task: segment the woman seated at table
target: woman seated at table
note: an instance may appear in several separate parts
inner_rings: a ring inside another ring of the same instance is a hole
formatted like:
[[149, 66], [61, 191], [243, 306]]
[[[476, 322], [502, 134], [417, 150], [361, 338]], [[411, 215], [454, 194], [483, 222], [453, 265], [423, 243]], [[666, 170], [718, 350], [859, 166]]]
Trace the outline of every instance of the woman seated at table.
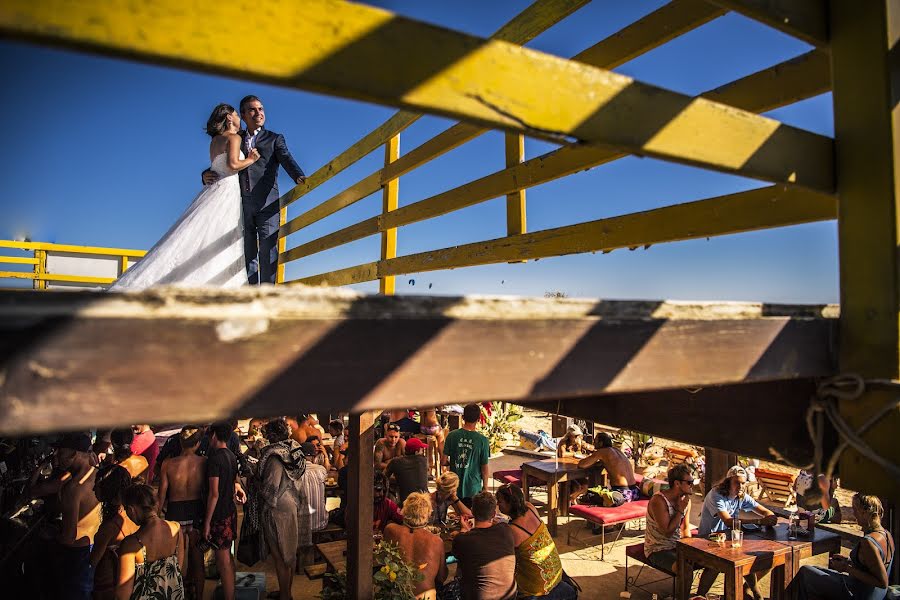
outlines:
[[426, 529], [432, 512], [431, 501], [428, 493], [412, 492], [406, 499], [402, 507], [403, 524], [389, 523], [384, 531], [384, 540], [398, 544], [400, 552], [406, 562], [411, 565], [420, 572], [424, 578], [416, 582], [414, 592], [417, 599], [432, 600], [437, 598], [437, 589], [446, 579], [448, 572], [445, 558], [444, 541], [438, 536]]
[[521, 487], [505, 484], [496, 491], [498, 509], [509, 517], [514, 539], [516, 559], [515, 577], [520, 599], [573, 600], [577, 599], [577, 592], [563, 577], [563, 571], [560, 558], [555, 543], [546, 526], [538, 515], [535, 507], [526, 501]]
[[[568, 426], [566, 434], [559, 441], [557, 445], [557, 455], [559, 458], [568, 457], [575, 457], [579, 455], [586, 455], [595, 451], [594, 446], [584, 441], [583, 430], [576, 424]], [[584, 478], [569, 482], [569, 504], [577, 504], [578, 498], [588, 490], [588, 480]]]
[[849, 558], [842, 555], [834, 555], [830, 558], [828, 570], [810, 566], [802, 566], [789, 588], [796, 591], [796, 599], [801, 600], [812, 598], [829, 600], [848, 598], [870, 600], [881, 600], [887, 596], [888, 576], [894, 559], [894, 542], [890, 535], [882, 526], [883, 507], [879, 499], [875, 496], [858, 493], [853, 497], [852, 508], [856, 519], [863, 529], [864, 536], [850, 552]]
[[[698, 535], [706, 538], [712, 533], [723, 531], [734, 526], [735, 520], [739, 520], [741, 511], [754, 512], [759, 518], [742, 519], [743, 523], [758, 523], [768, 525], [775, 525], [778, 519], [770, 510], [756, 502], [745, 490], [748, 475], [743, 467], [736, 465], [729, 469], [723, 481], [710, 491], [705, 498], [702, 509]], [[758, 582], [768, 571], [748, 574], [745, 578], [745, 594], [759, 600], [763, 598]], [[697, 595], [706, 595], [714, 582], [718, 572], [706, 567], [701, 574]]]
[[455, 473], [448, 471], [440, 476], [436, 483], [436, 490], [430, 494], [432, 509], [432, 513], [430, 523], [436, 525], [447, 523], [447, 518], [448, 508], [452, 506], [458, 517], [471, 517], [473, 512], [458, 498], [457, 493], [459, 485], [459, 478]]

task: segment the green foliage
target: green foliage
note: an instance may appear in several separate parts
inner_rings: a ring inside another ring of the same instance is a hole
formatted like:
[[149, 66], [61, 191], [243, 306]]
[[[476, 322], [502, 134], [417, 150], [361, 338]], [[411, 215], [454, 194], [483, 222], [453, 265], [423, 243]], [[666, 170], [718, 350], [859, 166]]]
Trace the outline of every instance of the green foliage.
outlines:
[[504, 402], [494, 402], [492, 410], [492, 414], [488, 415], [484, 407], [480, 407], [485, 420], [485, 422], [480, 431], [488, 438], [492, 454], [500, 451], [507, 444], [507, 435], [518, 431], [517, 421], [521, 419], [523, 415], [520, 408], [512, 404]]
[[[417, 582], [421, 580], [423, 576], [418, 569], [404, 561], [397, 544], [381, 541], [374, 546], [374, 572], [373, 576], [375, 600], [415, 600], [414, 588]], [[327, 573], [320, 598], [324, 600], [345, 600], [349, 598], [346, 571], [341, 571], [336, 573]]]
[[624, 429], [620, 429], [613, 438], [616, 445], [620, 447], [625, 454], [630, 457], [636, 467], [643, 466], [643, 454], [648, 446], [647, 442], [652, 439], [651, 435], [633, 430]]

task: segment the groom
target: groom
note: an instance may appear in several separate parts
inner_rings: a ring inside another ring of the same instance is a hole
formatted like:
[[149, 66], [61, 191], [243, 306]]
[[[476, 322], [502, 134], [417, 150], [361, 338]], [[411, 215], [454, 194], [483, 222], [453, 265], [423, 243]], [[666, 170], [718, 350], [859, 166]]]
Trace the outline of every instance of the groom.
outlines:
[[[278, 258], [279, 202], [280, 196], [277, 183], [278, 169], [280, 164], [296, 183], [303, 183], [306, 177], [288, 149], [283, 135], [264, 129], [265, 113], [263, 105], [258, 97], [249, 94], [240, 101], [239, 111], [247, 129], [239, 132], [242, 139], [242, 149], [245, 156], [255, 147], [261, 158], [238, 174], [242, 198], [244, 233], [244, 251], [249, 283], [255, 285], [262, 283], [275, 283]], [[203, 184], [208, 185], [218, 180], [218, 174], [208, 169], [202, 173]]]

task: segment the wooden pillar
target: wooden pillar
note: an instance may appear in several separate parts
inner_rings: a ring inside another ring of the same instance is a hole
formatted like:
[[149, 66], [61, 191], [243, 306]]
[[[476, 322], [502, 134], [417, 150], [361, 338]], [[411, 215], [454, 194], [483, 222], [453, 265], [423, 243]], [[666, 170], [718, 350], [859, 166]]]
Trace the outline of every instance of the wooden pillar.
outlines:
[[[900, 380], [900, 265], [898, 225], [900, 134], [900, 55], [900, 4], [895, 0], [874, 0], [867, 2], [836, 0], [830, 3], [830, 23], [836, 155], [837, 190], [839, 198], [838, 227], [841, 298], [839, 372], [857, 374], [866, 379]], [[843, 486], [878, 496], [887, 502], [900, 498], [900, 480], [850, 448], [841, 456], [840, 471]], [[898, 389], [874, 389], [870, 386], [861, 398], [840, 401], [839, 412], [854, 431], [883, 406], [897, 397]], [[894, 464], [900, 464], [900, 446], [896, 439], [900, 426], [900, 411], [894, 410], [862, 436], [871, 449]], [[897, 568], [891, 578], [897, 583]]]
[[[399, 178], [395, 178], [384, 183], [383, 190], [383, 214], [397, 209], [399, 201]], [[390, 228], [381, 233], [381, 260], [395, 258], [397, 254], [397, 228]], [[384, 162], [385, 168], [400, 158], [400, 137], [398, 133], [385, 143], [385, 158]], [[384, 295], [395, 295], [395, 276], [390, 275], [379, 278], [379, 292]]]
[[369, 411], [361, 413], [353, 413], [350, 417], [350, 431], [354, 438], [350, 441], [348, 471], [348, 486], [346, 518], [347, 529], [349, 537], [347, 555], [347, 581], [349, 598], [364, 600], [373, 598], [373, 538], [372, 534], [373, 520], [374, 458], [374, 419], [380, 413]]
[[[286, 237], [279, 237], [277, 244], [278, 257], [276, 275], [276, 284], [283, 284], [285, 277], [285, 266], [282, 262], [281, 256], [286, 250]], [[282, 207], [279, 212], [279, 228], [285, 225], [287, 221], [287, 207]]]
[[704, 496], [724, 478], [729, 468], [739, 463], [737, 454], [714, 448], [705, 447], [705, 469]]
[[[523, 189], [507, 195], [507, 236], [526, 233], [527, 229], [526, 214], [526, 191]], [[509, 168], [515, 166], [524, 161], [525, 157], [524, 146], [524, 135], [507, 133], [505, 137], [505, 166]], [[512, 261], [516, 262], [526, 262], [524, 261]]]
[[[35, 276], [38, 276], [46, 274], [47, 254], [45, 250], [34, 250], [34, 257], [37, 261], [33, 270]], [[36, 278], [33, 282], [33, 289], [39, 290], [47, 288], [47, 282], [48, 281]]]

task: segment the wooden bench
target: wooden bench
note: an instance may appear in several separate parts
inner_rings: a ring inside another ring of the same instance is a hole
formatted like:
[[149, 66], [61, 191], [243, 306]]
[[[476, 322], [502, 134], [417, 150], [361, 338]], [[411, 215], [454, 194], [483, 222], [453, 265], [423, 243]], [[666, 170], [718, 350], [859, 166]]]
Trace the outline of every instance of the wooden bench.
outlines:
[[522, 478], [522, 469], [512, 469], [510, 470], [500, 470], [492, 472], [492, 479], [496, 482], [502, 485], [507, 484], [512, 484], [517, 486], [521, 486]]
[[665, 450], [665, 457], [668, 463], [668, 470], [675, 466], [683, 463], [689, 458], [696, 458], [697, 454], [693, 450], [674, 447], [667, 447]]
[[773, 471], [757, 467], [755, 470], [755, 476], [760, 489], [760, 499], [764, 495], [772, 501], [780, 504], [786, 506], [794, 502], [795, 496], [793, 485], [795, 477], [789, 473]]

